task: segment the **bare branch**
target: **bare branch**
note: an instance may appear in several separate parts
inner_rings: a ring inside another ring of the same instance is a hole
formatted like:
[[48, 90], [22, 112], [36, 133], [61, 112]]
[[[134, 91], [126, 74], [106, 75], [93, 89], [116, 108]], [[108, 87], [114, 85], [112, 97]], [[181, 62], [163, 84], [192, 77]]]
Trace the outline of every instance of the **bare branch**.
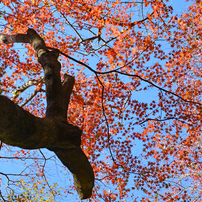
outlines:
[[26, 83], [19, 87], [18, 88], [16, 91], [12, 92], [14, 94], [11, 100], [13, 101], [15, 99], [20, 95], [18, 94], [24, 91], [28, 88], [34, 85], [36, 85], [44, 81], [43, 80], [44, 77], [39, 77], [39, 78], [32, 80], [27, 81]]
[[3, 196], [0, 190], [0, 197], [2, 198], [3, 202], [7, 202], [7, 201]]
[[116, 72], [120, 74], [132, 77], [136, 77], [145, 82], [148, 83], [162, 91], [166, 92], [167, 93], [175, 96], [179, 98], [185, 102], [192, 103], [200, 105], [202, 105], [202, 103], [197, 102], [184, 99], [184, 98], [176, 94], [171, 91], [169, 91], [165, 89], [158, 86], [150, 81], [143, 78], [138, 75], [133, 74], [125, 73], [118, 71], [114, 70], [114, 72]]
[[22, 107], [23, 107], [36, 96], [39, 91], [35, 90], [32, 94], [24, 103], [19, 106]]
[[61, 14], [63, 13], [61, 11], [60, 13], [64, 18], [66, 21], [74, 31], [80, 39], [82, 42], [83, 40], [83, 39], [76, 29], [74, 27], [67, 19], [65, 16], [66, 15]]

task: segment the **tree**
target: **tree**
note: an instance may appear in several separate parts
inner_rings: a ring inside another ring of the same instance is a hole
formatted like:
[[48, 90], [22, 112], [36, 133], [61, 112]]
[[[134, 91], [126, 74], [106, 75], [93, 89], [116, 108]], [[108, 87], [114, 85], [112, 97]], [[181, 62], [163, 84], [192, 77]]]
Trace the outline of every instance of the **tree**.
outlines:
[[0, 124], [0, 137], [3, 142], [10, 145], [20, 147], [24, 149], [33, 149], [46, 148], [55, 152], [58, 157], [69, 169], [73, 174], [75, 181], [75, 187], [77, 190], [81, 199], [89, 198], [91, 195], [92, 189], [94, 185], [94, 176], [92, 168], [89, 163], [87, 158], [80, 148], [81, 140], [81, 130], [77, 127], [73, 126], [67, 122], [67, 110], [74, 82], [73, 78], [65, 74], [65, 79], [62, 87], [60, 76], [60, 71], [61, 67], [57, 59], [58, 56], [57, 51], [48, 51], [48, 50], [42, 38], [32, 29], [28, 29], [27, 34], [7, 35], [0, 35], [1, 38], [1, 42], [8, 44], [17, 42], [26, 43], [30, 43], [36, 51], [38, 59], [44, 70], [44, 78], [46, 86], [47, 106], [46, 117], [42, 119], [34, 116], [21, 108], [4, 96], [0, 96], [0, 101], [2, 108], [0, 116], [2, 117]]
[[[189, 2], [189, 8], [180, 15], [175, 13], [169, 1], [165, 0], [153, 1], [132, 1], [128, 2], [114, 1], [45, 1], [39, 0], [21, 2], [16, 0], [9, 1], [5, 0], [1, 3], [6, 7], [1, 11], [2, 19], [2, 32], [0, 37], [2, 45], [1, 50], [1, 84], [0, 137], [1, 141], [9, 145], [23, 148], [22, 152], [23, 158], [27, 155], [27, 149], [33, 149], [46, 148], [54, 152], [62, 162], [74, 174], [75, 186], [81, 198], [87, 198], [91, 196], [92, 200], [116, 201], [133, 200], [158, 201], [201, 200], [201, 114], [202, 110], [201, 97], [201, 17], [202, 5], [200, 1]], [[21, 54], [17, 52], [18, 47], [13, 46], [14, 42], [25, 43], [26, 51]], [[45, 182], [45, 173], [44, 166], [37, 164], [39, 158], [35, 161], [39, 168], [40, 174], [35, 173], [35, 178], [42, 176]], [[26, 96], [26, 91], [30, 88], [34, 91]], [[29, 174], [25, 173], [24, 180], [28, 180]], [[47, 110], [43, 105], [47, 98]], [[39, 150], [46, 161], [45, 155]], [[46, 91], [42, 88], [46, 84]], [[95, 186], [94, 179], [93, 170], [95, 175]], [[36, 51], [38, 62], [35, 57]], [[10, 97], [12, 101], [5, 97]]]

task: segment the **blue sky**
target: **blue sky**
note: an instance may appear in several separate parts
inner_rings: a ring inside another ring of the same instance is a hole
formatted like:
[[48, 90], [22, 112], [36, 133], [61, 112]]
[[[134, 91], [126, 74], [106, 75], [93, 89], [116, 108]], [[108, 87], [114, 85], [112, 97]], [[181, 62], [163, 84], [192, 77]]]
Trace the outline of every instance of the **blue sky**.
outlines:
[[[65, 170], [59, 161], [53, 157], [52, 160], [47, 162], [45, 167], [45, 171], [49, 171], [47, 177], [49, 180], [50, 184], [57, 181], [59, 185], [63, 187], [69, 184], [69, 177], [72, 181], [72, 176], [69, 171]], [[0, 172], [5, 173], [11, 173], [15, 174], [20, 173], [27, 167], [27, 170], [31, 169], [30, 171], [34, 168], [30, 167], [34, 164], [34, 159], [27, 160], [24, 166], [23, 162], [12, 160], [5, 160], [4, 158], [0, 160], [1, 164], [0, 168]], [[134, 91], [133, 95], [143, 102], [147, 102], [149, 100], [153, 100], [156, 96], [157, 90], [153, 90], [155, 91], [135, 92]], [[174, 9], [174, 13], [180, 14], [193, 2], [187, 2], [183, 0], [174, 1], [170, 1], [170, 3]], [[20, 149], [14, 148], [3, 147], [0, 155], [3, 157], [9, 156], [13, 156], [13, 152], [14, 153]], [[68, 201], [70, 202], [79, 201], [77, 193], [73, 190], [71, 190], [75, 195], [68, 195], [67, 199], [63, 198], [63, 199], [58, 198], [55, 200], [63, 202]], [[137, 140], [134, 144], [133, 153], [137, 156], [141, 154], [142, 148], [142, 142]], [[3, 178], [1, 189], [2, 193], [4, 190], [4, 185], [6, 188], [7, 182], [6, 176], [1, 176], [2, 180]], [[42, 149], [47, 159], [53, 155], [53, 152], [45, 150], [47, 149]], [[143, 194], [140, 190], [140, 192], [136, 192], [130, 193], [136, 195], [141, 199]], [[15, 45], [14, 47], [19, 50], [22, 56], [23, 50], [20, 45]], [[126, 83], [130, 80], [125, 76], [120, 76]], [[156, 62], [155, 59], [151, 59], [149, 66]], [[92, 65], [92, 69], [95, 61], [91, 60], [89, 65]], [[36, 152], [41, 159], [42, 157], [41, 152]], [[113, 191], [113, 187], [108, 186], [108, 190]], [[138, 128], [136, 128], [138, 132], [138, 129], [141, 133], [141, 127]], [[132, 186], [132, 178], [129, 184]], [[42, 165], [44, 163], [43, 158], [41, 161]], [[103, 186], [103, 190], [107, 188]], [[163, 41], [158, 43], [164, 43]], [[18, 82], [17, 85], [21, 85]], [[108, 152], [107, 150], [102, 152]], [[91, 73], [89, 71], [89, 76]], [[29, 91], [28, 94], [29, 96]]]

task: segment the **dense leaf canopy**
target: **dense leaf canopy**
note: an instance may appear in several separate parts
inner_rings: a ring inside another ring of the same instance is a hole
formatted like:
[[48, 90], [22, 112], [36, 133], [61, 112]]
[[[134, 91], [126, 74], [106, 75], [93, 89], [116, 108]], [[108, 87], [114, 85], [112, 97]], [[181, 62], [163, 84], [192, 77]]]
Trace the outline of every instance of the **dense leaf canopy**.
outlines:
[[[74, 1], [66, 0], [1, 0], [0, 20], [1, 34], [11, 35], [27, 33], [28, 28], [34, 29], [44, 41], [48, 50], [55, 50], [56, 57], [61, 64], [61, 78], [64, 79], [64, 73], [75, 77], [75, 83], [68, 109], [67, 122], [82, 129], [81, 146], [93, 168], [95, 176], [95, 184], [90, 201], [178, 201], [182, 199], [186, 201], [202, 201], [201, 175], [202, 165], [201, 157], [202, 147], [201, 139], [202, 113], [201, 87], [202, 81], [201, 65], [202, 45], [202, 4], [200, 0], [188, 1], [189, 7], [185, 10], [177, 13], [173, 8], [172, 2], [166, 0], [146, 1], [120, 1], [78, 0]], [[1, 43], [0, 88], [0, 94], [6, 96], [23, 108], [38, 117], [45, 117], [46, 109], [46, 98], [43, 68], [37, 60], [35, 49], [29, 44], [7, 44]], [[0, 178], [6, 177], [8, 183], [7, 190], [0, 181], [2, 191], [0, 195], [3, 199], [15, 197], [15, 193], [20, 193], [17, 187], [21, 187], [27, 191], [22, 193], [21, 198], [29, 199], [31, 192], [37, 193], [32, 199], [44, 196], [48, 201], [62, 197], [73, 195], [73, 201], [77, 201], [78, 197], [73, 190], [73, 184], [66, 183], [64, 188], [56, 191], [57, 186], [64, 186], [59, 179], [49, 183], [47, 178], [49, 170], [45, 168], [46, 163], [56, 161], [47, 150], [26, 150], [3, 144], [1, 151], [2, 162], [18, 159], [17, 164], [26, 163], [24, 170], [19, 174], [0, 171]], [[54, 172], [61, 169], [53, 166]], [[61, 176], [68, 171], [63, 170]], [[9, 192], [10, 187], [14, 192]]]

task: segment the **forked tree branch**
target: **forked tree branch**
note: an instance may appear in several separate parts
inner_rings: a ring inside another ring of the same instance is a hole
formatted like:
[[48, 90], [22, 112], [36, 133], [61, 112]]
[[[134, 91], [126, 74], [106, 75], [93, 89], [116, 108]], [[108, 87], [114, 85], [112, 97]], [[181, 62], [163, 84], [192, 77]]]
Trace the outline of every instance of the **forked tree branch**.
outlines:
[[8, 35], [0, 34], [0, 42], [8, 44], [11, 43], [30, 43], [36, 51], [38, 59], [44, 70], [47, 101], [47, 109], [45, 118], [39, 118], [34, 116], [20, 107], [4, 96], [0, 96], [0, 103], [1, 107], [0, 112], [0, 140], [7, 144], [20, 147], [24, 149], [33, 149], [46, 148], [55, 152], [58, 157], [62, 162], [73, 174], [75, 187], [81, 199], [85, 199], [91, 196], [94, 183], [94, 175], [93, 170], [87, 158], [84, 153], [80, 148], [82, 131], [77, 127], [72, 125], [67, 122], [67, 111], [70, 98], [74, 83], [74, 78], [70, 76], [66, 75], [62, 86], [60, 75], [60, 70], [61, 66], [57, 59], [58, 55], [57, 50], [49, 51], [45, 44], [44, 40], [32, 29], [28, 29], [27, 34]]

